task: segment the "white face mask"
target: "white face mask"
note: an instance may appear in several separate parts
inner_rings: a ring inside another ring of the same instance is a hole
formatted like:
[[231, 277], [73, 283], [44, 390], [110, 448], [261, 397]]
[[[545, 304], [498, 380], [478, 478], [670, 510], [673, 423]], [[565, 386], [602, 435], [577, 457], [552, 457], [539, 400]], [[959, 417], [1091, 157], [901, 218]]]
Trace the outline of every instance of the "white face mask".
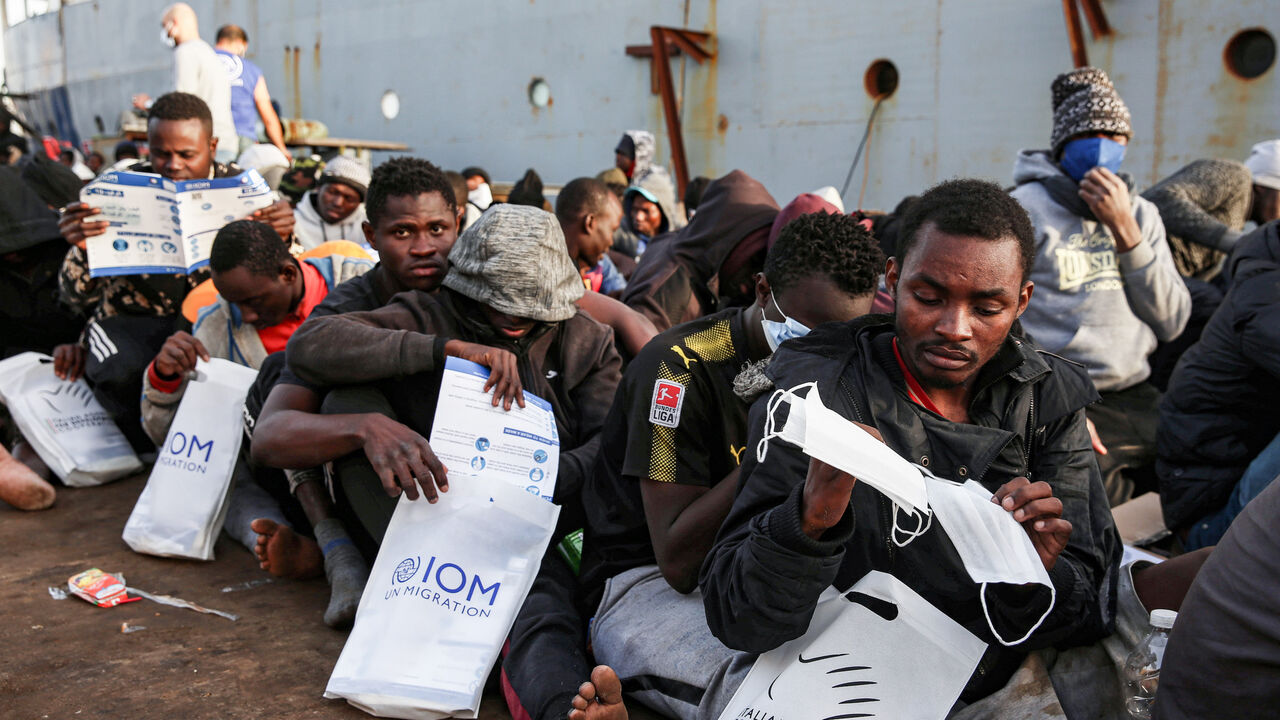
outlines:
[[167, 47], [171, 49], [176, 47], [176, 40], [170, 35], [172, 24], [168, 24], [162, 27], [162, 41]]
[[[776, 391], [768, 403], [765, 433], [757, 447], [757, 460], [763, 462], [767, 454], [769, 440], [776, 437], [801, 447], [807, 455], [850, 474], [887, 496], [895, 505], [894, 542], [902, 546], [927, 531], [931, 523], [928, 499], [923, 477], [918, 470], [888, 447], [852, 422], [824, 406], [815, 383], [806, 383], [790, 389]], [[916, 528], [909, 530], [898, 528], [898, 509], [917, 517]], [[776, 413], [783, 400], [791, 405], [785, 425], [780, 430], [776, 426]], [[796, 393], [808, 388], [807, 394], [802, 400]], [[898, 542], [898, 533], [906, 536], [905, 540]]]
[[809, 328], [801, 323], [787, 316], [780, 308], [776, 300], [776, 294], [770, 292], [770, 298], [776, 310], [784, 319], [784, 323], [770, 320], [762, 314], [761, 321], [764, 334], [772, 352], [776, 352], [779, 345], [786, 340], [804, 336], [811, 332]]
[[[1043, 622], [1056, 603], [1056, 591], [1044, 566], [1024, 529], [1007, 510], [991, 501], [992, 493], [980, 484], [971, 480], [963, 484], [938, 479], [925, 471], [925, 483], [928, 489], [929, 503], [940, 524], [955, 547], [971, 579], [981, 585], [980, 600], [989, 627], [994, 637], [1005, 646], [1013, 646], [1025, 641]], [[986, 592], [989, 583], [1005, 583], [1014, 585], [1039, 584], [1049, 588], [1051, 593], [1049, 605], [1035, 625], [1017, 640], [1007, 641], [995, 630], [987, 607]]]

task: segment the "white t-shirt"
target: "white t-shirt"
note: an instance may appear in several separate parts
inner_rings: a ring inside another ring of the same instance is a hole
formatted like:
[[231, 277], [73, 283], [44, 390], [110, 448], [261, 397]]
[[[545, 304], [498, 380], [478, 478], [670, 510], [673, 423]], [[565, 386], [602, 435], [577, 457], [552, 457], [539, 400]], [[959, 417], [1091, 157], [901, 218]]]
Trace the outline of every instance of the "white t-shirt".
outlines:
[[224, 66], [211, 46], [203, 40], [196, 39], [179, 44], [174, 50], [175, 72], [175, 90], [197, 95], [209, 106], [213, 119], [213, 135], [219, 139], [219, 146], [237, 148], [238, 139], [231, 113], [231, 91], [230, 78]]

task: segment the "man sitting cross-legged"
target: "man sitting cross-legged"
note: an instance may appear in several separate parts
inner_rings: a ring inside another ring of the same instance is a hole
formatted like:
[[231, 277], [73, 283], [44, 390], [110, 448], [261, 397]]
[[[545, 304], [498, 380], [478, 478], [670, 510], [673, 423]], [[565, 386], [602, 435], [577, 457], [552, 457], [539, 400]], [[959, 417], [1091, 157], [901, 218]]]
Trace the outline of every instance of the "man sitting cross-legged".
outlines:
[[[889, 573], [989, 646], [959, 700], [974, 704], [1003, 686], [1031, 649], [1092, 643], [1111, 631], [1120, 549], [1092, 452], [1082, 409], [1097, 396], [1083, 369], [1040, 351], [1010, 331], [1030, 300], [1034, 233], [1025, 212], [996, 185], [975, 180], [953, 180], [927, 191], [905, 217], [899, 254], [887, 264], [886, 284], [896, 301], [896, 314], [823, 327], [779, 349], [767, 373], [779, 389], [816, 381], [824, 405], [876, 432], [895, 452], [944, 478], [978, 481], [1024, 527], [1057, 593], [1053, 608], [1026, 640], [1005, 648], [992, 633], [1013, 638], [1035, 626], [1051, 595], [1044, 587], [990, 587], [985, 594], [991, 624], [952, 542], [938, 521], [903, 548], [889, 542], [894, 516], [889, 498], [781, 440], [769, 439], [763, 461], [748, 451], [737, 497], [701, 570], [700, 583], [709, 631], [727, 647], [691, 630], [680, 647], [665, 647], [664, 667], [698, 668], [709, 681], [696, 696], [669, 708], [680, 717], [717, 717], [750, 667], [753, 653], [767, 652], [806, 632], [821, 593], [830, 585], [844, 591], [873, 569]], [[575, 700], [574, 718], [622, 718], [622, 706], [611, 692], [614, 672], [598, 670], [602, 694], [589, 683]], [[747, 446], [752, 451], [765, 436], [766, 398], [751, 408]], [[631, 638], [625, 660], [642, 654], [667, 633], [650, 633]], [[598, 644], [599, 616], [592, 632]]]
[[[361, 450], [374, 472], [385, 478], [433, 460], [422, 435], [398, 421], [396, 412], [382, 394], [344, 388], [332, 393], [327, 383], [308, 383], [275, 358], [269, 359], [247, 401], [248, 415], [257, 417], [252, 456], [258, 464], [279, 468], [313, 467], [307, 471], [291, 471], [290, 485], [316, 534], [320, 546], [267, 518], [257, 521], [259, 556], [263, 567], [276, 575], [294, 575], [297, 568], [311, 565], [305, 558], [323, 549], [324, 565], [332, 590], [325, 622], [336, 627], [351, 623], [369, 569], [363, 557], [375, 554], [377, 538], [367, 536], [350, 513], [350, 503], [334, 509], [319, 466], [344, 457], [343, 466], [362, 465], [348, 456]], [[460, 212], [446, 176], [428, 161], [396, 157], [374, 170], [368, 194], [366, 239], [380, 255], [381, 264], [366, 276], [340, 288], [313, 313], [316, 318], [338, 313], [368, 311], [382, 307], [397, 293], [407, 290], [436, 292], [449, 268], [447, 257], [456, 239]], [[445, 344], [444, 352], [488, 365], [491, 348], [454, 338]], [[498, 396], [508, 401], [518, 395], [513, 386], [497, 388]], [[602, 315], [601, 320], [614, 324], [616, 319]]]
[[[595, 654], [603, 662], [615, 662], [630, 636], [671, 618], [663, 612], [672, 605], [689, 608], [695, 623], [705, 627], [699, 596], [681, 596], [695, 589], [699, 568], [732, 501], [747, 442], [747, 414], [750, 402], [767, 384], [762, 371], [779, 344], [823, 323], [848, 320], [868, 312], [883, 260], [874, 240], [852, 217], [821, 212], [802, 216], [783, 228], [755, 280], [756, 302], [745, 308], [732, 308], [674, 327], [651, 341], [628, 367], [603, 430], [601, 454], [583, 491], [586, 517], [581, 584], [558, 554], [550, 551], [513, 629], [504, 669], [512, 689], [531, 718], [562, 718], [587, 671], [585, 618], [597, 615]], [[628, 602], [652, 604], [653, 612], [615, 614], [598, 601], [609, 578], [615, 586], [627, 586]], [[692, 684], [702, 680], [674, 675], [674, 668], [663, 677]], [[652, 692], [671, 694], [670, 686], [655, 685]], [[670, 641], [679, 642], [680, 632], [662, 633]]]

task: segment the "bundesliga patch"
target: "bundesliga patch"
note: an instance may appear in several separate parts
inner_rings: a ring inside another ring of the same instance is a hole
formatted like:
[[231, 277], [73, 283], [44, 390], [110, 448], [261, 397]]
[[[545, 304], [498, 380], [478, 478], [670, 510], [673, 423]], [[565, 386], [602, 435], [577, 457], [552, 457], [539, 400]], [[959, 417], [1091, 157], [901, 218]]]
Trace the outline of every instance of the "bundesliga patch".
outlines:
[[655, 383], [652, 400], [650, 416], [650, 423], [675, 429], [679, 424], [681, 411], [685, 389], [684, 385], [672, 381], [659, 379]]

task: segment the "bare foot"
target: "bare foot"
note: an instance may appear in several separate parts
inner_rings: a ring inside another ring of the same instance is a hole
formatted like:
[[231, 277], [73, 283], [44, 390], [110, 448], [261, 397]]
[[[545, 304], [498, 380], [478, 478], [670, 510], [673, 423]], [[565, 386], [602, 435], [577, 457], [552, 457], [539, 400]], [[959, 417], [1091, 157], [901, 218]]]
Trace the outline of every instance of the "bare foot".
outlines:
[[324, 561], [322, 553], [314, 540], [299, 535], [287, 526], [281, 525], [270, 519], [258, 518], [251, 522], [251, 529], [258, 534], [255, 552], [262, 568], [275, 576], [294, 579], [305, 579], [319, 577], [324, 572]]
[[18, 509], [29, 511], [42, 510], [51, 506], [56, 498], [56, 492], [53, 486], [41, 478], [29, 468], [0, 447], [0, 499]]
[[621, 684], [614, 670], [608, 666], [600, 665], [592, 671], [590, 681], [583, 683], [578, 694], [572, 701], [573, 708], [568, 715], [569, 720], [628, 720], [628, 714], [623, 702]]

